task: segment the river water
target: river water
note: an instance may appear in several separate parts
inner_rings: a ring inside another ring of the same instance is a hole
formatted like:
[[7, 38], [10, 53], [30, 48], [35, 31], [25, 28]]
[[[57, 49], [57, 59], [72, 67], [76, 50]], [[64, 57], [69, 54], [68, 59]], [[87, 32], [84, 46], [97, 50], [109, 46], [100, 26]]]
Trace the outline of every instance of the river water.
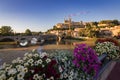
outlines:
[[68, 51], [73, 52], [74, 46], [72, 43], [73, 42], [67, 41], [63, 41], [59, 42], [53, 41], [51, 42], [47, 42], [41, 45], [40, 44], [36, 45], [32, 45], [27, 47], [20, 47], [16, 45], [0, 45], [0, 65], [4, 63], [4, 62], [11, 63], [12, 60], [17, 58], [18, 57], [23, 57], [25, 53], [33, 50], [34, 49], [38, 49], [43, 51], [44, 52], [50, 53], [54, 53], [54, 51], [59, 50], [70, 50]]
[[[30, 45], [26, 47], [22, 47], [24, 48], [37, 47], [42, 46], [44, 50], [45, 49], [73, 49], [74, 47], [73, 42], [69, 40], [70, 41], [63, 40], [61, 41], [46, 41], [45, 43], [41, 44], [34, 45]], [[14, 48], [20, 48], [20, 46], [18, 45], [0, 45], [0, 49]]]

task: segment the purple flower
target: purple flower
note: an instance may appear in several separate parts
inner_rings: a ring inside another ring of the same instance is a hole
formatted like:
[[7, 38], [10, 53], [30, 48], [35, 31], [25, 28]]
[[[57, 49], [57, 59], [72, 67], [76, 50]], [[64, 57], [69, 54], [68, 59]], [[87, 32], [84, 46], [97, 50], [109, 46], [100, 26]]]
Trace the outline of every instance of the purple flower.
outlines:
[[76, 46], [74, 50], [74, 54], [73, 52], [74, 57], [73, 64], [78, 68], [81, 70], [85, 71], [86, 73], [91, 75], [94, 76], [96, 75], [99, 70], [100, 66], [100, 61], [99, 61], [97, 56], [95, 50], [94, 50], [85, 44], [80, 44], [76, 45]]

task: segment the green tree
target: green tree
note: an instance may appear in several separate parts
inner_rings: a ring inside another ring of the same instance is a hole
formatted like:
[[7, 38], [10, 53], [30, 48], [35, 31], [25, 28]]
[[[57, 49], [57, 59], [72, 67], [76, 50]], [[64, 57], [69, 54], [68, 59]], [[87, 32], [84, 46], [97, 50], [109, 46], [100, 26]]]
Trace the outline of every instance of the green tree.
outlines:
[[98, 22], [92, 22], [92, 26], [98, 27], [96, 26], [98, 26]]
[[25, 35], [32, 35], [32, 33], [30, 29], [26, 29], [25, 31]]
[[9, 26], [2, 26], [0, 29], [0, 34], [4, 36], [9, 36], [14, 35], [13, 29]]
[[118, 20], [113, 20], [112, 22], [116, 27], [116, 25], [120, 25]]
[[90, 23], [86, 23], [86, 27], [87, 29], [91, 29], [92, 27]]
[[86, 37], [87, 36], [86, 31], [86, 29], [82, 29], [80, 30], [79, 31], [79, 36]]
[[58, 28], [54, 25], [53, 28], [55, 30]]
[[107, 24], [107, 27], [111, 27], [115, 26], [120, 25], [119, 21], [117, 20], [103, 20], [98, 23], [100, 24]]

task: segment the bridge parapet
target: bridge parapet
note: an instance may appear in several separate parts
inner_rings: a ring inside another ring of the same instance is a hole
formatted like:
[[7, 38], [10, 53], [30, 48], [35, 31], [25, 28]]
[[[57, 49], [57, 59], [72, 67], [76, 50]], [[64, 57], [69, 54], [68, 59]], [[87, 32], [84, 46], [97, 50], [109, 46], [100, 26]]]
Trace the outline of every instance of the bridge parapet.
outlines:
[[15, 41], [19, 41], [23, 39], [25, 39], [29, 41], [33, 38], [36, 38], [38, 40], [46, 39], [45, 40], [52, 38], [56, 39], [58, 37], [55, 35], [39, 35], [37, 36], [0, 36], [0, 41], [6, 38], [9, 39], [11, 39]]

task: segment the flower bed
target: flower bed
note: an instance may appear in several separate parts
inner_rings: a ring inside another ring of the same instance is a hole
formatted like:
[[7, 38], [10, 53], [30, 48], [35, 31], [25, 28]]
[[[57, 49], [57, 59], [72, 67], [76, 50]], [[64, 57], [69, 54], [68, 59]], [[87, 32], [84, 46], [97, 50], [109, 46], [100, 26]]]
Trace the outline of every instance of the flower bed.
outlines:
[[23, 58], [24, 59], [18, 58], [12, 61], [12, 64], [4, 64], [1, 66], [0, 75], [0, 79], [3, 80], [15, 80], [13, 79], [18, 80], [43, 80], [41, 79], [45, 80], [55, 78], [53, 79], [58, 79], [60, 75], [59, 71], [57, 67], [58, 67], [57, 63], [55, 59], [50, 59], [52, 58], [48, 57], [46, 53], [42, 53], [40, 56], [37, 52], [34, 52], [30, 53], [26, 53]]
[[54, 53], [50, 54], [44, 53], [46, 52], [38, 53], [37, 50], [33, 50], [32, 52], [28, 53], [25, 54], [23, 58], [18, 58], [12, 61], [12, 64], [5, 64], [5, 63], [1, 66], [0, 73], [0, 79], [3, 80], [93, 80], [93, 79], [97, 74], [100, 68], [100, 64], [101, 64], [97, 57], [97, 56], [94, 50], [86, 45], [84, 44], [79, 44], [81, 45], [77, 45], [74, 50], [74, 53], [67, 51], [55, 51]]
[[111, 59], [119, 59], [120, 57], [120, 51], [119, 42], [117, 40], [111, 39], [100, 39], [98, 40], [97, 41], [95, 47], [95, 49], [96, 51], [99, 56], [103, 54], [103, 53], [107, 53], [108, 57]]

